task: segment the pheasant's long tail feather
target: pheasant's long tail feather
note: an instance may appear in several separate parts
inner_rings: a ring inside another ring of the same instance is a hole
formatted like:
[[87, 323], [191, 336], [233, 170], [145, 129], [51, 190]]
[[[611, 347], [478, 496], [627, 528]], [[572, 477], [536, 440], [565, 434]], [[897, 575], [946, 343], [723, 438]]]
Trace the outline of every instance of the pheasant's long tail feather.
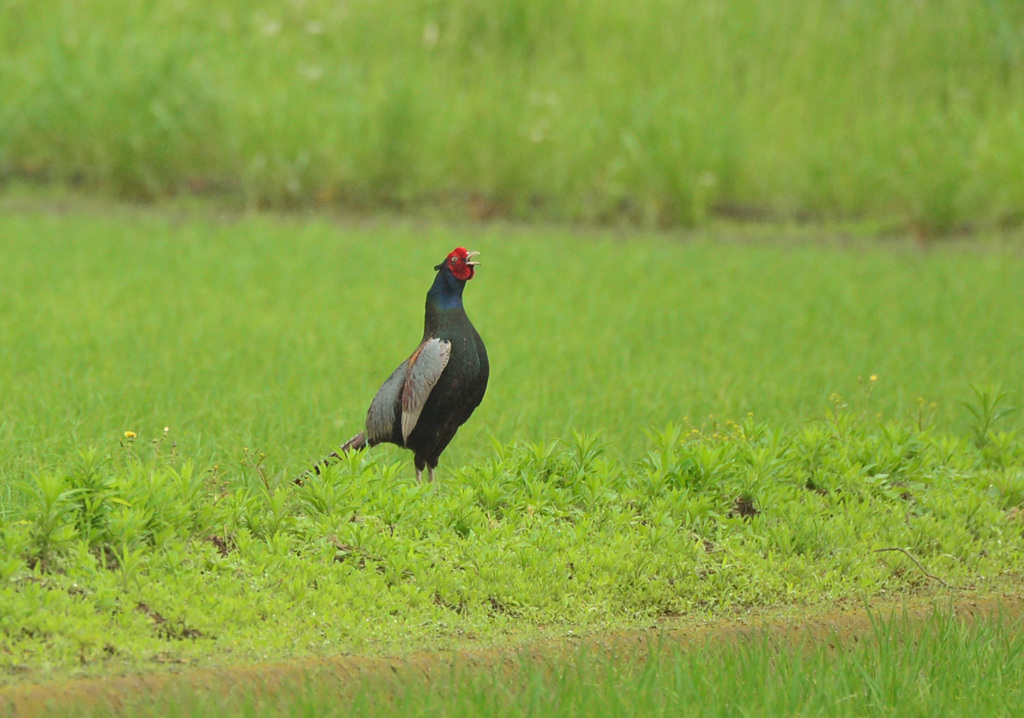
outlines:
[[[339, 448], [339, 451], [343, 453], [358, 450], [367, 447], [367, 440], [365, 432], [359, 432]], [[340, 455], [335, 452], [331, 456], [336, 458]]]
[[[366, 439], [365, 432], [360, 432], [346, 442], [336, 451], [331, 452], [329, 455], [312, 466], [310, 470], [302, 475], [307, 476], [311, 474], [321, 475], [328, 465], [341, 458], [342, 454], [364, 448], [368, 445]], [[300, 476], [295, 479], [295, 483], [302, 485], [304, 477]]]

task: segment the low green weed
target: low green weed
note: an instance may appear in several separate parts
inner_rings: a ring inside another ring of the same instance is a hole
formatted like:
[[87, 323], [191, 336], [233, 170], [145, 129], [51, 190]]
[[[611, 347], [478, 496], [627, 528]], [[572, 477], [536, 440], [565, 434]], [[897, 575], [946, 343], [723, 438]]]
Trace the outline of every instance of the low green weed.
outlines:
[[975, 401], [962, 403], [973, 419], [971, 428], [973, 433], [975, 443], [980, 449], [992, 443], [995, 425], [1019, 409], [1005, 405], [1008, 397], [1007, 392], [998, 387], [988, 386], [981, 387], [971, 386]]
[[667, 427], [648, 432], [646, 452], [634, 461], [618, 460], [602, 437], [576, 432], [556, 442], [495, 444], [492, 456], [445, 474], [435, 483], [416, 483], [406, 463], [389, 463], [364, 452], [344, 457], [321, 475], [294, 476], [264, 456], [245, 452], [234, 466], [205, 465], [134, 442], [119, 442], [109, 451], [85, 450], [62, 472], [43, 473], [20, 484], [25, 499], [7, 508], [14, 518], [4, 524], [3, 600], [9, 618], [2, 626], [6, 667], [32, 666], [44, 650], [62, 671], [153, 652], [193, 659], [231, 651], [235, 658], [455, 644], [467, 632], [491, 637], [544, 624], [591, 629], [613, 625], [645, 625], [669, 615], [727, 612], [753, 606], [798, 604], [952, 587], [996, 585], [999, 576], [1021, 572], [1024, 536], [1020, 521], [1024, 456], [1018, 449], [1007, 454], [1007, 465], [993, 466], [985, 446], [909, 421], [870, 421], [840, 407], [793, 431], [753, 420]]

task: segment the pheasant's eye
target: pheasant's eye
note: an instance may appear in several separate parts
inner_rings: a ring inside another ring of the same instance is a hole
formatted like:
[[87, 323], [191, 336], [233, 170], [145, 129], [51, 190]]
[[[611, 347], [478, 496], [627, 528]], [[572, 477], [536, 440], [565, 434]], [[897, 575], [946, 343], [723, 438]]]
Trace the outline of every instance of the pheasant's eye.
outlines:
[[459, 257], [455, 256], [456, 257], [452, 257], [451, 262], [454, 264], [458, 263], [459, 259]]

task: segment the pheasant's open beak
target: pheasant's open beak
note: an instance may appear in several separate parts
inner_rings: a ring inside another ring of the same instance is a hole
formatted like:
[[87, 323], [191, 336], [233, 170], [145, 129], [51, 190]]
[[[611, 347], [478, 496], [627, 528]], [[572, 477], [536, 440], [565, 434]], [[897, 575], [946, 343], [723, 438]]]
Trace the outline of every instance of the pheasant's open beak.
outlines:
[[480, 263], [476, 261], [472, 261], [473, 257], [477, 256], [481, 253], [477, 251], [469, 251], [466, 256], [466, 264], [470, 266], [478, 266]]

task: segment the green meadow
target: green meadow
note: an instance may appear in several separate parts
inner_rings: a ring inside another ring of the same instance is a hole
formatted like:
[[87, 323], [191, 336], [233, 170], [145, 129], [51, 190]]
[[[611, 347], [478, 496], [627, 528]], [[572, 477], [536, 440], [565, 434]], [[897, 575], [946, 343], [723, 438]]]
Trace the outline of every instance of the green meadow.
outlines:
[[[366, 408], [380, 383], [421, 337], [424, 296], [437, 262], [455, 245], [481, 250], [483, 267], [466, 289], [467, 310], [486, 340], [495, 372], [486, 400], [444, 459], [455, 467], [490, 450], [489, 438], [548, 442], [567, 437], [570, 429], [602, 436], [618, 459], [643, 455], [646, 431], [675, 424], [754, 419], [793, 429], [839, 402], [865, 418], [923, 415], [944, 430], [968, 432], [973, 388], [1000, 387], [1019, 406], [1024, 388], [1018, 360], [1024, 351], [1019, 298], [1024, 272], [1017, 239], [992, 237], [922, 251], [911, 242], [842, 241], [822, 230], [753, 229], [751, 241], [718, 241], [737, 234], [727, 227], [679, 235], [568, 232], [556, 227], [491, 224], [456, 226], [399, 219], [335, 222], [328, 216], [219, 215], [214, 211], [152, 211], [85, 204], [63, 212], [12, 200], [0, 223], [3, 248], [0, 344], [5, 367], [3, 446], [7, 476], [26, 476], [91, 445], [103, 445], [132, 430], [148, 443], [169, 428], [170, 440], [190, 457], [225, 464], [244, 448], [266, 453], [277, 468], [293, 472], [360, 429]], [[1022, 416], [1012, 413], [999, 428], [1020, 428]]]
[[[840, 242], [794, 230], [743, 243], [715, 241], [717, 230], [685, 235], [596, 233], [498, 224], [459, 226], [383, 218], [371, 221], [223, 214], [209, 208], [141, 209], [63, 198], [40, 203], [30, 194], [9, 202], [0, 223], [3, 387], [0, 424], [2, 663], [7, 681], [137, 670], [155, 658], [201, 666], [353, 651], [370, 655], [520, 642], [563, 633], [646, 627], [674, 617], [716, 617], [766, 606], [821, 608], [835, 602], [948, 591], [1011, 592], [1023, 557], [1024, 453], [1020, 441], [1020, 303], [1009, 301], [1024, 281], [1024, 263], [1015, 245], [995, 238], [923, 249], [914, 243]], [[416, 484], [406, 451], [383, 447], [351, 456], [321, 477], [293, 478], [358, 429], [378, 384], [418, 341], [431, 267], [457, 244], [479, 249], [484, 263], [466, 290], [467, 309], [488, 344], [494, 369], [486, 401], [444, 455], [436, 483]]]
[[[536, 643], [770, 615], [815, 616], [839, 607], [1019, 597], [1024, 560], [1024, 301], [1024, 5], [1006, 0], [893, 3], [808, 0], [585, 3], [574, 0], [261, 1], [252, 3], [0, 1], [0, 711], [30, 685], [282, 661], [516, 649]], [[673, 647], [653, 657], [553, 655], [515, 671], [453, 671], [450, 680], [297, 687], [280, 705], [219, 703], [202, 692], [155, 705], [162, 714], [631, 715], [662, 715], [690, 705], [709, 715], [1019, 713], [1020, 621], [963, 622], [942, 610], [925, 627], [881, 619], [858, 640]], [[466, 309], [488, 346], [492, 373], [486, 399], [441, 458], [436, 482], [417, 484], [408, 452], [388, 446], [346, 456], [320, 477], [306, 469], [360, 430], [376, 388], [419, 341], [431, 268], [457, 245], [480, 251], [482, 264], [465, 291]]]
[[855, 220], [883, 230], [910, 228], [926, 235], [962, 229], [1020, 224], [1024, 199], [1024, 8], [1013, 0], [901, 2], [809, 0], [589, 3], [572, 0], [412, 0], [394, 3], [322, 0], [236, 3], [199, 1], [72, 3], [55, 0], [5, 0], [0, 28], [0, 170], [1, 176], [71, 184], [115, 196], [150, 199], [188, 192], [219, 196], [250, 207], [332, 206], [371, 211], [382, 206], [462, 216], [507, 217], [653, 226], [698, 225], [714, 214], [749, 217]]

